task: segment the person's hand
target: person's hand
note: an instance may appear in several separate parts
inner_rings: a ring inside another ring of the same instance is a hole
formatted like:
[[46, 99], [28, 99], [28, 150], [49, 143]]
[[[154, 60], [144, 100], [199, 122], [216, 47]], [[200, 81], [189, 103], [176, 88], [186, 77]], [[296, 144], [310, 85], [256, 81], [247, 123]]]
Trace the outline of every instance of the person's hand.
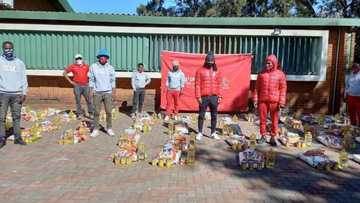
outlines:
[[222, 97], [218, 97], [218, 104], [221, 103], [222, 99]]
[[256, 102], [253, 103], [255, 109], [259, 108], [258, 107], [258, 103]]
[[78, 85], [73, 81], [69, 82], [74, 86]]
[[26, 95], [22, 95], [21, 98], [21, 103], [24, 103], [26, 100]]
[[202, 99], [200, 98], [198, 98], [198, 101], [200, 105], [202, 103]]
[[281, 109], [285, 108], [285, 105], [284, 104], [280, 104], [279, 107]]

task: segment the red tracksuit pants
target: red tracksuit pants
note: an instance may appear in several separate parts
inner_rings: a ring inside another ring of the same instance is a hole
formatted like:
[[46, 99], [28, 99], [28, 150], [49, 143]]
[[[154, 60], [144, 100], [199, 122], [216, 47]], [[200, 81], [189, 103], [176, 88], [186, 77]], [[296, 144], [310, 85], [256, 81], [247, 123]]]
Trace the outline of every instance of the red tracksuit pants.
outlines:
[[350, 96], [349, 94], [348, 99], [348, 109], [350, 120], [352, 125], [360, 126], [360, 96]]
[[169, 116], [173, 114], [176, 115], [178, 114], [178, 103], [180, 95], [180, 91], [174, 90], [168, 90], [167, 93], [167, 108], [166, 106], [167, 115]]
[[279, 114], [279, 104], [277, 103], [263, 102], [259, 102], [258, 107], [260, 118], [260, 133], [263, 137], [266, 133], [266, 121], [268, 112], [270, 113], [271, 121], [272, 119], [271, 132], [271, 136], [273, 137], [277, 135], [278, 128]]

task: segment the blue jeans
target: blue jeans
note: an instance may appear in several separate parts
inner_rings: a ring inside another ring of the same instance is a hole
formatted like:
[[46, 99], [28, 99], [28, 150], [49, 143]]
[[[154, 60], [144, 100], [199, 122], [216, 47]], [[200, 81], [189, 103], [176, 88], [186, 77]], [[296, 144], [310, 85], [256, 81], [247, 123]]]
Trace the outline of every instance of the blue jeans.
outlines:
[[84, 114], [83, 110], [81, 106], [81, 96], [83, 95], [87, 104], [88, 112], [91, 115], [93, 115], [93, 105], [92, 100], [89, 96], [90, 88], [87, 86], [76, 85], [75, 87], [74, 85], [74, 92], [76, 103], [76, 112], [77, 116], [83, 115]]
[[11, 112], [13, 121], [13, 130], [15, 138], [16, 139], [21, 137], [21, 132], [20, 125], [21, 117], [22, 99], [22, 95], [18, 94], [10, 94], [0, 93], [0, 139], [5, 139], [6, 133], [5, 125], [8, 108], [10, 107]]

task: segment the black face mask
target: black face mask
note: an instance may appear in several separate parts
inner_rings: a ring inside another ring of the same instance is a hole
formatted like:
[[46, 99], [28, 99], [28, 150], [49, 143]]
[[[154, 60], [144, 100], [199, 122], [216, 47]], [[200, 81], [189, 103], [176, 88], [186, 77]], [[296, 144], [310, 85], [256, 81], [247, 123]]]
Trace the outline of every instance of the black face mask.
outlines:
[[214, 63], [208, 62], [206, 64], [207, 69], [208, 68], [212, 68], [214, 65]]
[[175, 65], [174, 67], [173, 65], [173, 72], [174, 72], [178, 71], [179, 67], [180, 66]]

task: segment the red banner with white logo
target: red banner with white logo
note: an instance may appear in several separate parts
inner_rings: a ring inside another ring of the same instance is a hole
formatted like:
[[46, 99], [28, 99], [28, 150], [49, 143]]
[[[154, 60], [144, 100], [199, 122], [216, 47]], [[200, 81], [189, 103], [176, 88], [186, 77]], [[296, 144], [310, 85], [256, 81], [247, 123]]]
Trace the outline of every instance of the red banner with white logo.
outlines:
[[[216, 65], [223, 75], [223, 97], [217, 111], [228, 112], [232, 112], [247, 111], [248, 103], [248, 93], [250, 85], [250, 80], [252, 59], [252, 55], [234, 54], [221, 54], [215, 56]], [[177, 52], [163, 51], [161, 53], [161, 72], [162, 76], [161, 85], [161, 108], [166, 109], [167, 102], [166, 99], [166, 83], [168, 71], [172, 69], [172, 61], [177, 59], [180, 63], [180, 70], [185, 74], [186, 80], [185, 86], [180, 97], [179, 106], [179, 110], [186, 111], [198, 111], [199, 105], [195, 97], [195, 75], [197, 70], [203, 66], [206, 54], [197, 54]]]

